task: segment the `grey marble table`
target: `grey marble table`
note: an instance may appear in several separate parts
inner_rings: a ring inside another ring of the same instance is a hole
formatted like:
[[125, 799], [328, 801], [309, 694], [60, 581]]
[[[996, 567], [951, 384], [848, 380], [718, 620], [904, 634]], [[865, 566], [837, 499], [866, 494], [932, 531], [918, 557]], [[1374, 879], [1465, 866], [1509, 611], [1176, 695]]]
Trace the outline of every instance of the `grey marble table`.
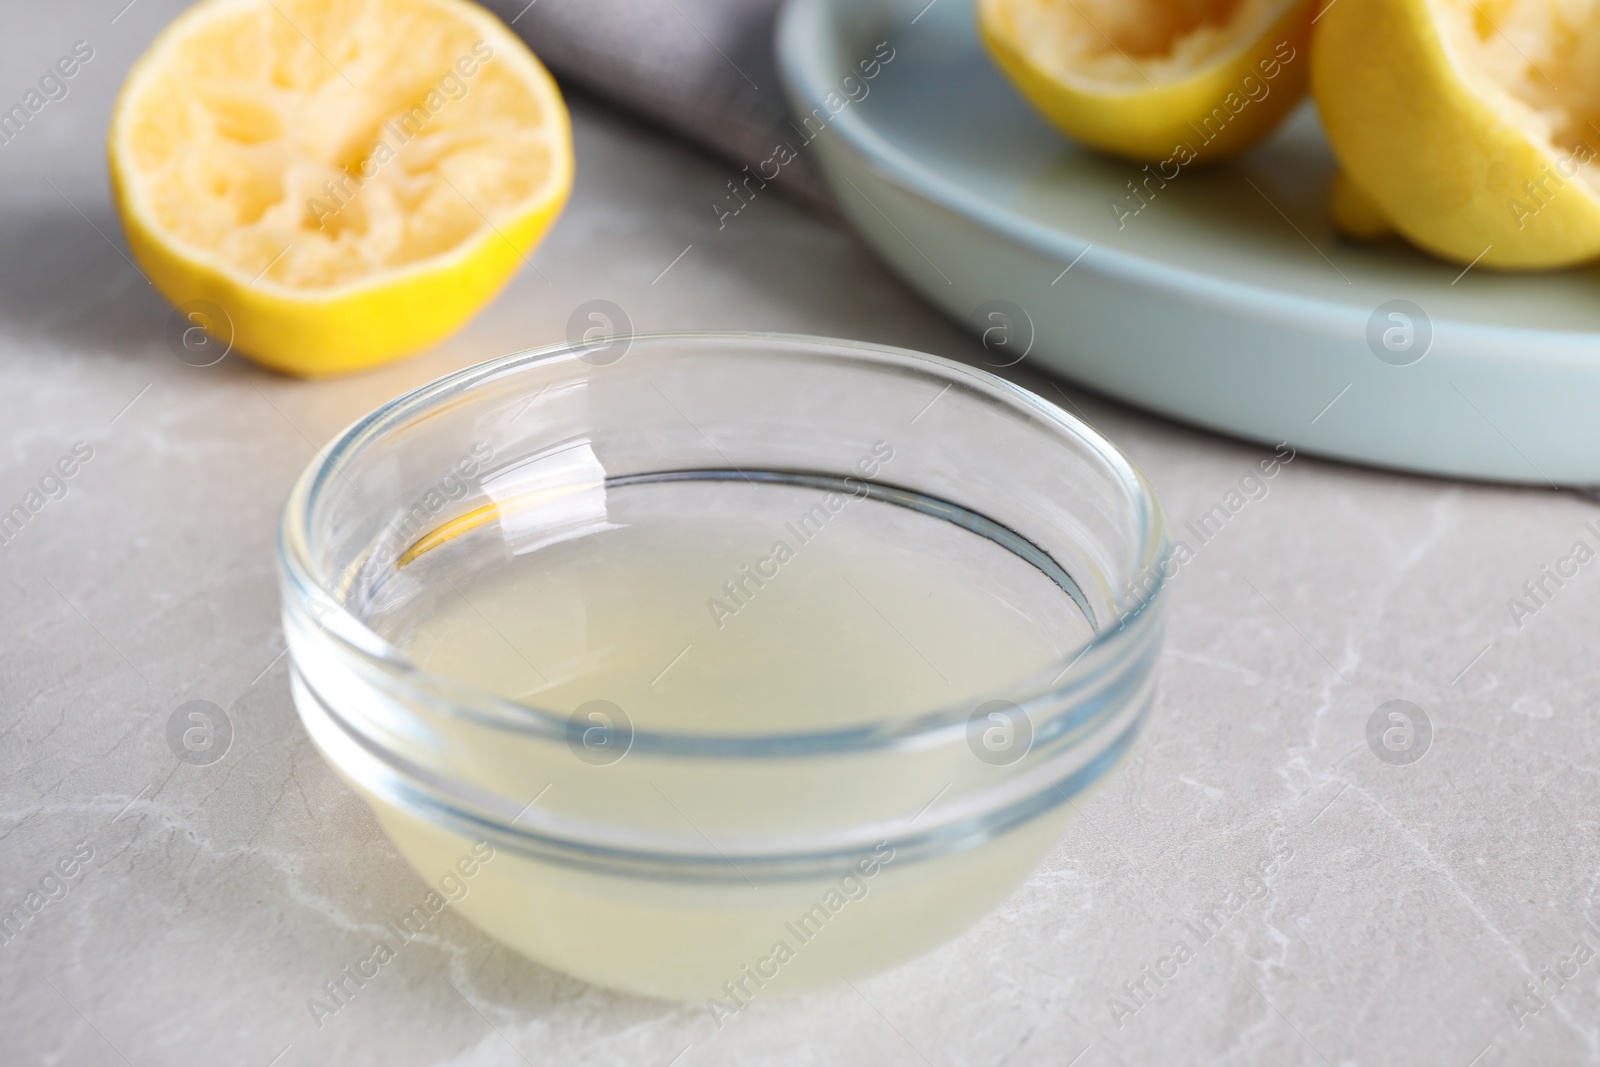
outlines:
[[[594, 297], [623, 305], [637, 328], [768, 328], [871, 339], [977, 361], [982, 349], [900, 287], [851, 236], [769, 196], [719, 230], [711, 206], [730, 177], [725, 168], [594, 106], [575, 101], [580, 178], [569, 210], [513, 286], [464, 333], [419, 358], [362, 376], [305, 384], [230, 358], [205, 369], [179, 363], [166, 343], [167, 307], [130, 265], [108, 200], [101, 146], [112, 97], [129, 64], [180, 5], [168, 0], [7, 6], [0, 48], [0, 103], [7, 106], [78, 39], [92, 42], [94, 59], [0, 154], [0, 511], [24, 499], [64, 460], [41, 511], [0, 548], [0, 910], [26, 912], [0, 942], [0, 1063], [22, 1065], [766, 1065], [1436, 1064], [1446, 1067], [1600, 1062], [1600, 743], [1595, 739], [1600, 565], [1571, 558], [1576, 542], [1599, 548], [1599, 507], [1576, 494], [1424, 480], [1297, 457], [1196, 550], [1175, 581], [1159, 706], [1131, 764], [1090, 802], [1072, 834], [1012, 899], [949, 946], [853, 989], [753, 1007], [720, 1031], [704, 1010], [612, 995], [528, 963], [448, 912], [338, 1014], [317, 1024], [306, 1002], [423, 889], [362, 806], [319, 760], [290, 707], [271, 560], [275, 513], [293, 478], [324, 440], [373, 405], [434, 376], [510, 350], [561, 340], [572, 309]], [[1112, 435], [1154, 479], [1179, 530], [1228, 497], [1268, 451], [1157, 420], [1034, 374], [1026, 363], [1010, 372]], [[226, 708], [234, 733], [225, 757], [204, 767], [178, 761], [166, 738], [173, 710], [197, 698]], [[1366, 738], [1373, 712], [1391, 699], [1419, 705], [1432, 725], [1424, 757], [1405, 765]], [[1191, 927], [1220, 906], [1228, 922], [1202, 943]], [[1556, 585], [1546, 565], [1577, 572]]]

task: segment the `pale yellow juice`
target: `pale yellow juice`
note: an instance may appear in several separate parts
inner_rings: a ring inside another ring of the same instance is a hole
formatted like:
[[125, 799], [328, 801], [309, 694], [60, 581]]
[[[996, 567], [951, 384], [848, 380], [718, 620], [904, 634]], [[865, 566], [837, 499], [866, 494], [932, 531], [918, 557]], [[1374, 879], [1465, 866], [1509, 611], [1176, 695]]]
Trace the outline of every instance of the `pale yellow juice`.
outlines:
[[[913, 509], [806, 488], [733, 482], [598, 490], [598, 499], [563, 501], [564, 511], [466, 535], [491, 539], [500, 564], [483, 568], [484, 546], [455, 545], [409, 565], [435, 567], [431, 596], [404, 601], [376, 626], [421, 665], [525, 704], [603, 727], [592, 748], [538, 749], [482, 731], [439, 739], [468, 749], [475, 781], [530, 802], [525, 822], [566, 818], [628, 827], [722, 855], [728, 863], [688, 879], [618, 873], [600, 864], [550, 864], [501, 847], [456, 906], [477, 924], [539, 961], [604, 985], [647, 994], [709, 1002], [718, 1018], [749, 1002], [864, 974], [925, 950], [968, 925], [1009, 893], [1059, 838], [1072, 809], [1065, 803], [987, 840], [971, 839], [947, 854], [914, 856], [884, 840], [822, 874], [797, 879], [751, 875], [732, 857], [760, 852], [764, 842], [808, 840], [848, 826], [935, 827], [948, 809], [1005, 771], [978, 759], [960, 739], [914, 752], [732, 760], [712, 774], [702, 765], [628, 745], [628, 732], [750, 737], [848, 728], [1020, 696], [1019, 683], [1038, 686], [1092, 631], [1075, 602], [1037, 568], [981, 536]], [[472, 849], [473, 839], [369, 796], [389, 835], [420, 872], [444, 870]]]
[[594, 698], [615, 702], [640, 730], [749, 734], [811, 730], [877, 721], [1005, 695], [1010, 684], [1062, 659], [1091, 632], [1073, 603], [1032, 566], [985, 540], [906, 509], [869, 501], [837, 499], [837, 512], [826, 509], [827, 494], [796, 487], [696, 486], [690, 495], [696, 513], [661, 512], [649, 498], [657, 486], [611, 492], [606, 517], [578, 536], [519, 555], [481, 578], [453, 581], [459, 595], [443, 598], [406, 639], [407, 652], [420, 664], [522, 702], [567, 713]]

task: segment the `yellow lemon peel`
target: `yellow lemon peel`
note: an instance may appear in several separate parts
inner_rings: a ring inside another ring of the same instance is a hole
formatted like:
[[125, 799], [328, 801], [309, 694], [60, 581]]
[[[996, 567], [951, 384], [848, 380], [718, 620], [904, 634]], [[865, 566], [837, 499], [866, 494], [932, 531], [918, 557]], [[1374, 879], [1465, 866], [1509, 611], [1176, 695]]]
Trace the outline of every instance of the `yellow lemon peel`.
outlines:
[[1394, 234], [1394, 229], [1376, 202], [1343, 171], [1337, 171], [1333, 176], [1329, 192], [1329, 205], [1331, 221], [1336, 231], [1346, 238], [1363, 242], [1375, 242]]

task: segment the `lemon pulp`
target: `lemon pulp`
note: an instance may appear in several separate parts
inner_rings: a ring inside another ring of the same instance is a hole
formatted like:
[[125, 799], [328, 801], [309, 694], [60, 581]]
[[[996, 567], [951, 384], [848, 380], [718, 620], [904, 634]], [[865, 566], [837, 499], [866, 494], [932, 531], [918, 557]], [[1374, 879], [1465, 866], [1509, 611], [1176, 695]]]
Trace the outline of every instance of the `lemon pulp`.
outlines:
[[[1528, 136], [1559, 154], [1593, 156], [1600, 151], [1600, 33], [1600, 3], [1556, 4], [1526, 0], [1485, 0], [1482, 4], [1460, 0], [1435, 0], [1431, 9], [1436, 13], [1446, 48], [1475, 91]], [[1589, 185], [1600, 188], [1600, 174], [1587, 165], [1580, 169]]]
[[1085, 0], [1051, 3], [1037, 0], [988, 0], [987, 7], [1008, 26], [1012, 39], [1024, 43], [1029, 58], [1065, 81], [1101, 86], [1114, 91], [1178, 83], [1240, 48], [1241, 44], [1265, 33], [1287, 5], [1281, 0], [1204, 0], [1174, 3], [1169, 0]]

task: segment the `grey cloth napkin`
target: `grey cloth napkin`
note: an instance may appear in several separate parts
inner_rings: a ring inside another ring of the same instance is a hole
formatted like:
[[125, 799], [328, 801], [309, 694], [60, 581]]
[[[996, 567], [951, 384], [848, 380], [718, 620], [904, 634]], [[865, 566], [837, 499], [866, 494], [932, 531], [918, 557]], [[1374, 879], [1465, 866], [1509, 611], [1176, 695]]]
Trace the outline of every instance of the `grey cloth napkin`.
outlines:
[[[524, 39], [558, 79], [649, 120], [719, 155], [737, 169], [771, 158], [776, 144], [796, 141], [777, 72], [774, 45], [775, 24], [783, 0], [532, 0], [483, 0]], [[830, 214], [830, 197], [803, 155], [771, 181], [772, 187]]]

